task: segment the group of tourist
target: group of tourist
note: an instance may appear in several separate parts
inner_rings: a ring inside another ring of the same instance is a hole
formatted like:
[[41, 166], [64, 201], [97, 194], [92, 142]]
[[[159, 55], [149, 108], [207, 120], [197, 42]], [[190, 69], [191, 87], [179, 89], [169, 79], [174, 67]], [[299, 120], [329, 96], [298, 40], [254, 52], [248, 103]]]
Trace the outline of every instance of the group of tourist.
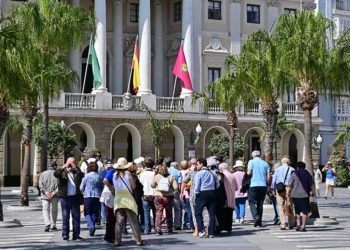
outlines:
[[[141, 239], [141, 234], [150, 234], [153, 228], [156, 235], [161, 236], [164, 232], [162, 224], [166, 223], [166, 234], [174, 234], [174, 230], [191, 229], [194, 236], [212, 238], [223, 231], [231, 232], [233, 221], [240, 224], [245, 223], [245, 207], [248, 200], [255, 227], [261, 227], [263, 219], [263, 205], [267, 193], [275, 206], [275, 224], [279, 224], [281, 230], [296, 228], [297, 231], [306, 231], [305, 227], [310, 209], [309, 197], [314, 195], [313, 188], [314, 182], [309, 172], [305, 168], [305, 163], [298, 162], [295, 169], [290, 166], [290, 161], [288, 157], [284, 157], [279, 165], [272, 166], [262, 159], [259, 151], [252, 151], [252, 158], [246, 166], [242, 161], [238, 160], [235, 165], [231, 167], [223, 161], [223, 157], [192, 158], [188, 161], [172, 162], [169, 158], [159, 159], [155, 162], [150, 158], [141, 157], [131, 162], [122, 157], [115, 162], [111, 159], [106, 159], [104, 164], [91, 155], [78, 167], [73, 157], [68, 158], [66, 162], [62, 167], [58, 168], [56, 162], [50, 160], [47, 171], [43, 172], [40, 178], [40, 187], [42, 195], [45, 231], [56, 230], [57, 210], [58, 199], [60, 199], [62, 214], [62, 240], [69, 240], [70, 218], [72, 216], [73, 240], [83, 240], [80, 236], [80, 221], [81, 211], [84, 212], [90, 236], [95, 236], [96, 226], [101, 219], [106, 225], [104, 240], [118, 246], [122, 245], [122, 236], [126, 229], [126, 223], [129, 223], [138, 247], [147, 243]], [[288, 215], [288, 225], [284, 219]], [[328, 167], [326, 171], [333, 170]]]

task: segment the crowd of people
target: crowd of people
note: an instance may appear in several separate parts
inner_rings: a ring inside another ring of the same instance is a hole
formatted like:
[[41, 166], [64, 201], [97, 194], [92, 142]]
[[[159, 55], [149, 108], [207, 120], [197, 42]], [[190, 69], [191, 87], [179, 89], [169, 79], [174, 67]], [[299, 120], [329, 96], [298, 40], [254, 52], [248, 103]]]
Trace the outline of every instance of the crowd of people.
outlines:
[[[138, 246], [146, 244], [140, 235], [154, 233], [161, 237], [163, 233], [174, 234], [178, 230], [191, 230], [194, 236], [212, 238], [223, 232], [231, 232], [233, 223], [244, 224], [247, 199], [255, 227], [261, 227], [263, 223], [263, 205], [266, 197], [270, 197], [275, 210], [274, 224], [279, 225], [281, 230], [294, 229], [305, 232], [307, 219], [310, 212], [310, 196], [314, 196], [314, 180], [305, 167], [305, 163], [299, 161], [293, 169], [288, 157], [283, 157], [280, 164], [271, 165], [262, 158], [259, 151], [252, 151], [252, 158], [246, 165], [238, 159], [233, 167], [226, 164], [221, 156], [205, 158], [193, 158], [174, 163], [169, 157], [156, 160], [141, 157], [131, 162], [122, 157], [116, 160], [106, 159], [104, 164], [91, 155], [78, 166], [73, 157], [68, 158], [65, 164], [58, 169], [55, 161], [49, 162], [47, 171], [43, 172], [39, 180], [42, 199], [45, 231], [56, 230], [58, 204], [59, 200], [62, 212], [62, 240], [69, 240], [70, 226], [73, 230], [72, 240], [85, 240], [80, 236], [81, 212], [85, 216], [90, 236], [94, 236], [98, 223], [106, 223], [104, 240], [118, 246], [122, 245], [122, 237], [128, 222]], [[330, 178], [334, 170], [327, 168], [326, 178]], [[287, 215], [288, 223], [284, 220]], [[69, 224], [72, 217], [72, 225]]]

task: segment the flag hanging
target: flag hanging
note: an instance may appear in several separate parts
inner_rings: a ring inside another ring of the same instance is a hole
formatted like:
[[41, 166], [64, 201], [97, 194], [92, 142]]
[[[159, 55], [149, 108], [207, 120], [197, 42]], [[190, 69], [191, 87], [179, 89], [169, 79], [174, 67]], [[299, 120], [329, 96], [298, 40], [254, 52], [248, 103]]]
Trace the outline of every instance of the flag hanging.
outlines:
[[92, 39], [91, 40], [90, 44], [88, 64], [90, 64], [92, 65], [93, 77], [93, 86], [95, 90], [99, 88], [100, 87], [102, 83], [100, 71], [100, 67], [97, 56]]
[[191, 81], [189, 73], [183, 48], [183, 44], [181, 44], [176, 61], [175, 66], [174, 64], [173, 74], [182, 80], [182, 88], [188, 89], [189, 90], [193, 90]]
[[137, 36], [135, 41], [135, 45], [133, 57], [131, 68], [132, 72], [132, 89], [135, 95], [138, 91], [139, 90], [140, 82], [139, 62], [139, 51], [138, 36]]

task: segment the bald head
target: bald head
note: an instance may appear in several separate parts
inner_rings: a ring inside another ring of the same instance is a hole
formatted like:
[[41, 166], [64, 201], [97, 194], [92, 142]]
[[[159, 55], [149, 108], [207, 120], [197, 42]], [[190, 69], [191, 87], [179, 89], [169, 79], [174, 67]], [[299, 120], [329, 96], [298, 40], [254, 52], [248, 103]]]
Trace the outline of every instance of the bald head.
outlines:
[[289, 165], [290, 163], [290, 159], [286, 157], [285, 157], [281, 159], [281, 163], [284, 164]]
[[74, 166], [76, 165], [75, 162], [75, 158], [73, 157], [69, 157], [66, 162], [68, 164], [70, 164]]

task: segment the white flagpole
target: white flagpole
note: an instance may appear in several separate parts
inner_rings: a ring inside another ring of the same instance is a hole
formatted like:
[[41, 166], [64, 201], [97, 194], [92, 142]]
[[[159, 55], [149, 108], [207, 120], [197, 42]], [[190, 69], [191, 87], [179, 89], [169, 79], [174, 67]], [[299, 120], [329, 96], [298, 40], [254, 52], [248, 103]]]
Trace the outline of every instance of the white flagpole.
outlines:
[[176, 76], [174, 81], [174, 85], [173, 90], [172, 99], [170, 108], [172, 109], [173, 107], [174, 100], [175, 88], [176, 90], [177, 78], [179, 77]]
[[[131, 83], [130, 85], [131, 80], [132, 68], [132, 64], [131, 62], [129, 77], [128, 85], [127, 89], [127, 93], [130, 93], [130, 87]], [[135, 44], [134, 51], [133, 55], [134, 57], [136, 45], [136, 42], [138, 42], [138, 34], [135, 40]], [[133, 63], [133, 58], [132, 56], [132, 61]]]
[[82, 106], [83, 96], [85, 86], [86, 82], [87, 73], [88, 69], [89, 61], [91, 49], [92, 43], [92, 35], [91, 33], [89, 45], [88, 56], [87, 58], [85, 71], [84, 75], [83, 84], [81, 92], [80, 108]]

